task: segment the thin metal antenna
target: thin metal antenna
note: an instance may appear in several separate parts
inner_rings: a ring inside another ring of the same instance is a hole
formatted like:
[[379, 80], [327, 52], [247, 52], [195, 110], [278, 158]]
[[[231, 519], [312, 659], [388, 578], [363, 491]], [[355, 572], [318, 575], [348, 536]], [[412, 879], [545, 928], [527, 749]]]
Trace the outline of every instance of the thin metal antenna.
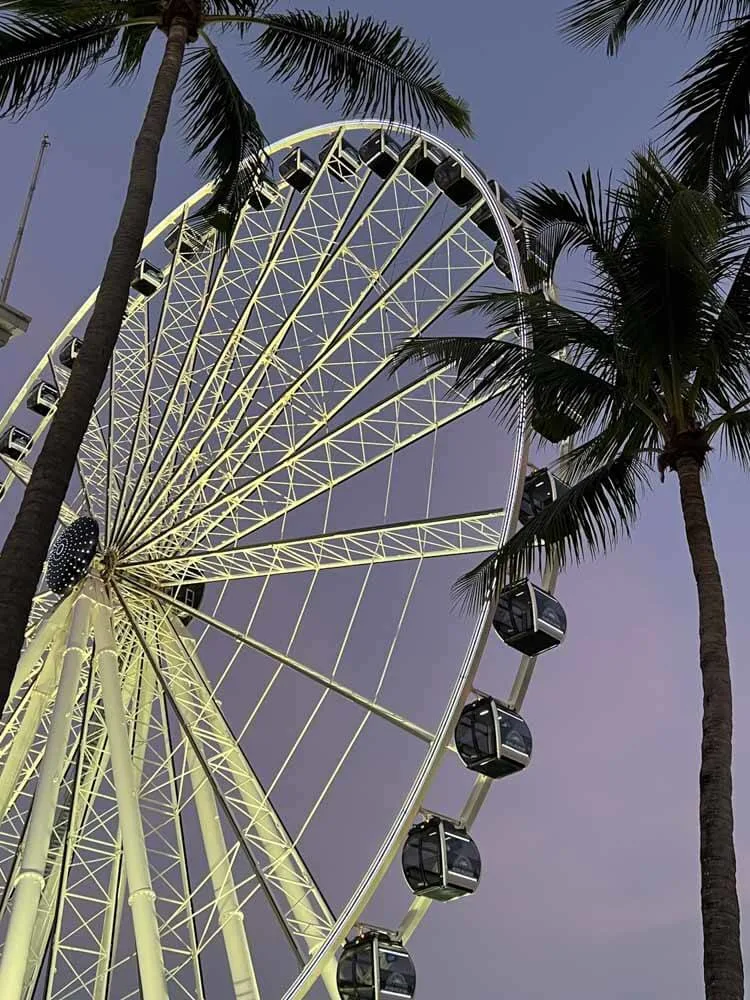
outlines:
[[0, 290], [0, 303], [7, 302], [8, 295], [25, 231], [33, 198], [36, 188], [45, 153], [50, 144], [49, 136], [45, 134], [42, 139], [41, 144], [34, 169], [31, 182], [23, 208], [18, 228]]

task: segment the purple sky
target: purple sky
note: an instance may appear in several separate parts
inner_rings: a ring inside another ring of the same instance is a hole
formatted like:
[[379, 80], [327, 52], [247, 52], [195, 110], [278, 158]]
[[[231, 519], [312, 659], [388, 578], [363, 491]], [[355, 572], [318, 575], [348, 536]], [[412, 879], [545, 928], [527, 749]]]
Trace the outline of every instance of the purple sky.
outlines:
[[[476, 898], [432, 910], [411, 943], [422, 998], [506, 996], [519, 1000], [642, 1000], [672, 996], [695, 1000], [701, 996], [697, 871], [697, 783], [700, 705], [695, 594], [681, 523], [676, 484], [671, 478], [648, 497], [635, 539], [606, 560], [569, 572], [558, 587], [570, 622], [567, 643], [540, 661], [525, 713], [535, 736], [535, 759], [528, 772], [495, 788], [474, 830], [485, 861], [482, 886]], [[377, 11], [431, 43], [449, 86], [471, 102], [478, 140], [459, 144], [510, 190], [535, 179], [562, 185], [567, 170], [621, 168], [630, 150], [646, 141], [671, 84], [700, 48], [664, 31], [638, 31], [617, 61], [568, 47], [556, 33], [557, 0], [497, 5], [471, 0], [452, 5], [382, 0]], [[78, 85], [23, 124], [0, 123], [2, 194], [0, 249], [9, 247], [40, 135], [49, 130], [52, 142], [11, 300], [35, 318], [28, 335], [0, 352], [0, 406], [10, 402], [27, 370], [98, 279], [121, 202], [131, 148], [150, 78], [148, 71], [129, 90], [110, 91], [104, 77]], [[708, 502], [725, 585], [735, 686], [736, 837], [741, 895], [746, 898], [750, 813], [744, 795], [750, 743], [743, 724], [750, 708], [750, 682], [741, 657], [750, 640], [745, 598], [747, 479], [715, 457]], [[235, 68], [271, 140], [335, 116], [318, 107], [296, 103], [236, 59]], [[154, 222], [198, 185], [174, 134], [165, 145], [153, 217]], [[505, 655], [500, 675], [486, 661], [479, 686], [507, 689], [512, 661]], [[462, 468], [487, 478], [488, 450], [480, 446], [461, 455]], [[378, 799], [378, 787], [358, 787], [352, 778], [347, 794]], [[377, 906], [380, 921], [401, 915], [386, 900]], [[335, 831], [329, 833], [330, 851], [337, 851]], [[418, 682], [430, 686], [428, 666]]]

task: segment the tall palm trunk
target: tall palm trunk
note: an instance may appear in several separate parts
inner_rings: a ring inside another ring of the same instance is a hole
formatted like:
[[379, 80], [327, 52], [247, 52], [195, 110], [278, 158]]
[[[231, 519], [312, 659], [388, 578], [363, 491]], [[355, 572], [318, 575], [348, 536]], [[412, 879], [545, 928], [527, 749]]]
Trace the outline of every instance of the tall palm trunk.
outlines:
[[170, 27], [164, 53], [134, 149], [126, 197], [100, 287], [81, 350], [38, 457], [13, 526], [0, 553], [0, 708], [4, 706], [22, 646], [28, 617], [59, 512], [67, 491], [77, 456], [111, 360], [127, 304], [130, 285], [148, 223], [155, 186], [159, 153], [188, 38], [187, 23], [175, 18]]
[[697, 586], [699, 610], [700, 664], [703, 687], [703, 710], [699, 802], [701, 893], [704, 951], [704, 979], [707, 1000], [744, 1000], [743, 969], [740, 936], [740, 916], [736, 885], [736, 864], [733, 836], [732, 775], [732, 697], [723, 590], [704, 501], [699, 463], [692, 457], [680, 457], [676, 463], [686, 535]]

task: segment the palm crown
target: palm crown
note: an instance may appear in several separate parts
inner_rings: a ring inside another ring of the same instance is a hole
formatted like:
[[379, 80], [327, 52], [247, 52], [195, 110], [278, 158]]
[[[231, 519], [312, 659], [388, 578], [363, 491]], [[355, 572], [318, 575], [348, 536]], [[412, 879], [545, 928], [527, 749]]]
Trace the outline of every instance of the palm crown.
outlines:
[[[492, 323], [493, 338], [450, 337], [414, 340], [401, 346], [394, 363], [396, 367], [418, 357], [434, 368], [456, 365], [455, 390], [490, 399], [501, 417], [513, 419], [527, 391], [549, 427], [573, 417], [581, 429], [580, 440], [563, 460], [572, 487], [526, 525], [499, 551], [457, 583], [457, 591], [472, 607], [481, 603], [500, 578], [523, 576], [544, 552], [562, 563], [603, 549], [628, 530], [636, 517], [651, 466], [663, 474], [687, 455], [702, 467], [714, 440], [730, 455], [750, 467], [750, 330], [746, 321], [750, 295], [750, 253], [746, 250], [744, 222], [727, 216], [709, 195], [687, 188], [651, 152], [636, 155], [622, 184], [603, 183], [588, 170], [567, 194], [539, 184], [521, 197], [529, 232], [523, 254], [531, 291], [479, 293], [462, 308], [481, 310]], [[581, 313], [557, 303], [548, 293], [548, 282], [561, 255], [583, 249], [593, 269], [594, 279], [581, 293], [586, 308]], [[525, 348], [512, 335], [524, 323], [533, 332], [533, 348]]]
[[452, 97], [439, 80], [434, 62], [423, 47], [407, 39], [402, 30], [369, 17], [304, 11], [277, 11], [272, 0], [11, 0], [0, 5], [0, 116], [19, 117], [46, 101], [58, 90], [106, 64], [116, 84], [138, 73], [148, 44], [156, 32], [166, 30], [175, 18], [182, 18], [191, 26], [181, 86], [183, 130], [192, 155], [200, 160], [200, 173], [217, 184], [202, 214], [215, 222], [219, 205], [236, 215], [257, 177], [256, 169], [266, 140], [255, 112], [222, 59], [219, 44], [222, 31], [235, 30], [247, 54], [276, 78], [287, 82], [296, 96], [321, 100], [326, 107], [338, 102], [344, 114], [373, 112], [432, 124], [447, 121], [466, 134], [470, 133], [468, 109], [462, 100]]

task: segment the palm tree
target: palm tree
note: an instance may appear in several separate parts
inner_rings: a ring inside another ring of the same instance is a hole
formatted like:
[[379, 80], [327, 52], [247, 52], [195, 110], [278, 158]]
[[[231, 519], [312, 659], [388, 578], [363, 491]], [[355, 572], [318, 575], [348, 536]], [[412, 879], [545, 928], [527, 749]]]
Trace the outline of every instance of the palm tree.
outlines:
[[0, 557], [0, 709], [5, 703], [23, 641], [27, 619], [59, 511], [67, 490], [75, 460], [113, 353], [148, 220], [155, 185], [159, 152], [175, 91], [180, 81], [184, 131], [192, 156], [200, 158], [201, 174], [216, 181], [215, 191], [202, 211], [203, 221], [223, 219], [231, 228], [262, 165], [264, 135], [253, 109], [221, 58], [216, 35], [231, 29], [243, 40], [256, 33], [246, 51], [255, 63], [289, 85], [294, 96], [339, 104], [344, 115], [373, 113], [430, 124], [445, 122], [470, 135], [469, 112], [464, 102], [448, 94], [426, 49], [407, 39], [399, 27], [345, 13], [323, 15], [306, 11], [276, 11], [272, 0], [6, 0], [0, 4], [0, 116], [23, 117], [59, 90], [108, 63], [113, 67], [113, 83], [123, 83], [139, 71], [148, 43], [165, 35], [164, 51], [134, 150], [127, 193], [81, 351], [37, 459], [21, 505]]
[[[537, 184], [521, 197], [529, 232], [523, 247], [530, 292], [479, 292], [464, 308], [481, 310], [490, 320], [493, 336], [418, 339], [400, 346], [393, 367], [418, 358], [433, 370], [449, 364], [456, 367], [455, 389], [482, 398], [491, 396], [500, 416], [511, 420], [526, 393], [536, 400], [549, 437], [556, 437], [555, 423], [573, 416], [581, 429], [564, 461], [570, 489], [521, 529], [505, 545], [456, 584], [457, 594], [471, 607], [480, 607], [496, 587], [524, 576], [548, 557], [565, 564], [605, 550], [631, 529], [642, 504], [650, 470], [676, 473], [687, 542], [697, 587], [699, 614], [699, 660], [704, 692], [699, 789], [700, 861], [705, 987], [707, 1000], [743, 1000], [743, 971], [733, 837], [732, 776], [732, 701], [723, 591], [702, 489], [708, 453], [717, 442], [723, 453], [750, 468], [750, 267], [746, 223], [726, 214], [707, 193], [688, 189], [650, 151], [635, 156], [622, 183], [605, 183], [588, 170], [568, 193]], [[559, 258], [583, 250], [592, 268], [594, 281], [584, 287], [580, 312], [557, 303], [547, 290]], [[507, 335], [524, 322], [533, 334], [533, 349]], [[509, 385], [498, 397], [496, 386]]]
[[674, 155], [674, 166], [688, 183], [701, 186], [726, 173], [733, 164], [743, 160], [745, 172], [749, 169], [747, 142], [750, 125], [750, 61], [746, 58], [750, 43], [750, 2], [746, 0], [577, 0], [563, 14], [563, 33], [574, 42], [587, 46], [605, 44], [609, 55], [617, 52], [631, 28], [642, 22], [661, 22], [671, 26], [680, 21], [688, 35], [700, 29], [715, 33], [710, 49], [680, 80], [682, 87], [668, 107], [662, 122], [666, 125], [667, 144], [664, 150]]

